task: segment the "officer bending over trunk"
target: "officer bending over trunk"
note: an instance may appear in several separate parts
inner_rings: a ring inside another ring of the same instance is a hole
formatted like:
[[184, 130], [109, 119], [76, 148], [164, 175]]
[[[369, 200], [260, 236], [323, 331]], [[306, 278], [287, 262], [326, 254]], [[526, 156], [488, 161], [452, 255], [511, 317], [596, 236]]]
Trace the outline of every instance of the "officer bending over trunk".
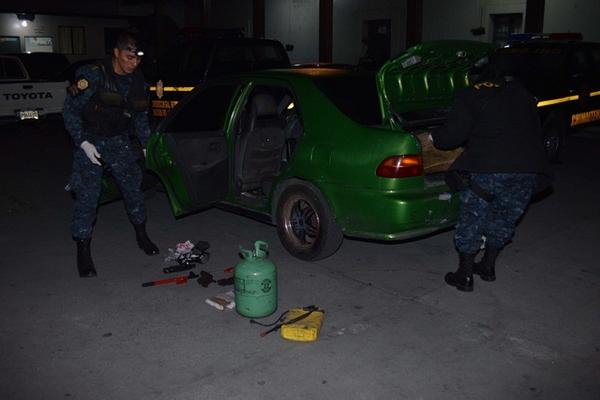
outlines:
[[[436, 148], [446, 150], [464, 146], [464, 151], [449, 169], [460, 173], [466, 180], [460, 193], [460, 211], [454, 239], [459, 255], [459, 266], [456, 272], [446, 273], [445, 282], [461, 291], [473, 291], [473, 274], [477, 274], [485, 281], [495, 281], [495, 262], [498, 255], [514, 234], [515, 225], [528, 206], [541, 174], [550, 176], [549, 164], [543, 145], [541, 128], [536, 105], [536, 99], [519, 83], [510, 67], [492, 59], [482, 81], [458, 93], [445, 124], [433, 131], [431, 137]], [[475, 257], [481, 247], [482, 235], [487, 236], [485, 252], [480, 262], [474, 263]]]
[[138, 246], [148, 255], [158, 254], [159, 250], [146, 234], [146, 212], [141, 186], [143, 175], [129, 139], [129, 132], [134, 129], [141, 144], [145, 148], [150, 132], [148, 118], [148, 103], [143, 74], [137, 68], [143, 54], [138, 47], [138, 41], [133, 34], [124, 31], [118, 38], [113, 51], [113, 56], [95, 64], [83, 66], [77, 72], [76, 82], [68, 90], [63, 113], [66, 128], [70, 133], [76, 147], [70, 184], [75, 196], [74, 212], [71, 226], [72, 234], [77, 246], [77, 267], [81, 277], [93, 277], [97, 274], [91, 257], [90, 242], [101, 190], [101, 180], [104, 170], [109, 171], [119, 188], [124, 200], [128, 216], [134, 227]]

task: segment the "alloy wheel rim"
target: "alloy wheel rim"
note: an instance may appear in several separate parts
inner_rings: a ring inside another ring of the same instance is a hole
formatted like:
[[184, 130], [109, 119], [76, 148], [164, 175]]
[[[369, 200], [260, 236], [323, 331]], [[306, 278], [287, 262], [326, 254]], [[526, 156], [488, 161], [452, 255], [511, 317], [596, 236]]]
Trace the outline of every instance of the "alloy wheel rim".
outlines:
[[318, 239], [320, 228], [319, 216], [311, 204], [302, 198], [297, 198], [290, 202], [285, 215], [287, 215], [285, 229], [292, 240], [295, 244], [309, 249]]

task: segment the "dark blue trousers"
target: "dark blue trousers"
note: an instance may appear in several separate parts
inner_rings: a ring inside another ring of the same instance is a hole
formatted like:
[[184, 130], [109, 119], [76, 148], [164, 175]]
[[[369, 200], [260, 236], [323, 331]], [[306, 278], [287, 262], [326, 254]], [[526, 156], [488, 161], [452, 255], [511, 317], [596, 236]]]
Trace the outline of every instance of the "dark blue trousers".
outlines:
[[92, 233], [93, 225], [96, 219], [98, 204], [102, 188], [101, 181], [104, 171], [108, 170], [116, 182], [123, 197], [127, 213], [132, 223], [137, 224], [146, 221], [146, 210], [141, 186], [143, 174], [140, 167], [137, 163], [128, 138], [124, 136], [117, 136], [109, 138], [99, 138], [92, 141], [101, 156], [102, 166], [92, 164], [81, 148], [74, 153], [73, 169], [70, 184], [75, 196], [74, 212], [71, 226], [72, 236], [78, 239], [90, 238]]
[[537, 174], [523, 173], [495, 173], [491, 174], [471, 173], [471, 180], [476, 182], [485, 190], [494, 196], [494, 200], [489, 203], [469, 189], [460, 192], [460, 209], [459, 218], [455, 233], [455, 245], [460, 253], [476, 254], [480, 248], [483, 234], [487, 240], [487, 245], [499, 248], [504, 247], [513, 237], [516, 224], [525, 211], [530, 201], [536, 182]]

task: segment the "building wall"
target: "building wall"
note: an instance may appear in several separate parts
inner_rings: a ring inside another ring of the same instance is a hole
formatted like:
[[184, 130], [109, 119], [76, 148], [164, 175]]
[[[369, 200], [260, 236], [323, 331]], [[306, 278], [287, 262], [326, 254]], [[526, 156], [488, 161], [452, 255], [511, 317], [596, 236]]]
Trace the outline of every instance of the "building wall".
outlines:
[[[423, 0], [423, 41], [449, 39], [474, 40], [488, 42], [492, 42], [492, 22], [490, 14], [523, 13], [522, 31], [525, 19], [526, 0], [501, 1], [497, 0], [455, 0], [442, 2], [438, 0]], [[482, 26], [485, 30], [485, 34], [475, 36], [470, 30]]]
[[245, 35], [251, 37], [253, 33], [253, 2], [248, 0], [241, 2], [237, 0], [213, 0], [211, 3], [211, 19], [209, 27], [211, 28], [232, 29], [244, 29]]
[[391, 53], [392, 57], [404, 50], [406, 39], [406, 0], [334, 0], [333, 29], [333, 62], [340, 63], [356, 64], [360, 57], [364, 55], [366, 49], [362, 41], [364, 32], [363, 23], [368, 20], [391, 19]]
[[22, 27], [19, 22], [15, 14], [9, 13], [0, 13], [0, 36], [19, 36], [21, 44], [21, 51], [25, 53], [25, 37], [29, 36], [38, 37], [52, 37], [55, 51], [58, 47], [58, 26], [64, 26], [85, 27], [86, 54], [78, 55], [67, 55], [70, 61], [75, 61], [88, 58], [99, 58], [105, 55], [104, 28], [128, 28], [128, 21], [125, 19], [104, 19], [81, 17], [71, 17], [40, 15], [36, 14], [34, 21], [29, 23], [27, 27]]
[[600, 0], [578, 0], [574, 1], [556, 0], [545, 0], [544, 32], [582, 32], [585, 41], [591, 41], [600, 42]]
[[[391, 19], [391, 52], [392, 56], [402, 51], [405, 45], [406, 17], [406, 0], [334, 0], [333, 7], [333, 62], [356, 64], [365, 51], [365, 47], [362, 42], [364, 21], [382, 19]], [[289, 53], [292, 63], [309, 63], [318, 61], [319, 51], [319, 0], [265, 0], [265, 32], [267, 37], [276, 39], [294, 46], [294, 50]]]
[[[443, 39], [458, 39], [475, 40], [492, 42], [492, 27], [491, 14], [514, 13], [522, 13], [525, 21], [526, 0], [454, 0], [450, 1], [430, 0], [423, 0], [423, 41]], [[586, 40], [600, 42], [600, 25], [597, 21], [600, 17], [600, 0], [545, 0], [544, 21], [544, 32], [581, 32]], [[487, 33], [480, 36], [474, 36], [469, 30], [483, 25]]]
[[289, 44], [293, 45], [294, 49], [288, 53], [292, 63], [310, 63], [317, 62], [319, 57], [319, 0], [265, 0], [265, 37], [280, 40], [284, 45]]

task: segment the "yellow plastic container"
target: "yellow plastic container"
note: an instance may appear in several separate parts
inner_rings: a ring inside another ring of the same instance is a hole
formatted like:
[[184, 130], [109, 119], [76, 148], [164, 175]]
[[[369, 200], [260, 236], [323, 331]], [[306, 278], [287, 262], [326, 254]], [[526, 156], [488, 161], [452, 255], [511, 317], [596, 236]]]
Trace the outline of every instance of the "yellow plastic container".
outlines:
[[[313, 312], [305, 318], [293, 323], [282, 325], [280, 331], [281, 337], [288, 340], [306, 342], [312, 342], [317, 340], [324, 318], [324, 314], [323, 310], [313, 311]], [[302, 308], [291, 308], [283, 322], [290, 321], [308, 312]]]

